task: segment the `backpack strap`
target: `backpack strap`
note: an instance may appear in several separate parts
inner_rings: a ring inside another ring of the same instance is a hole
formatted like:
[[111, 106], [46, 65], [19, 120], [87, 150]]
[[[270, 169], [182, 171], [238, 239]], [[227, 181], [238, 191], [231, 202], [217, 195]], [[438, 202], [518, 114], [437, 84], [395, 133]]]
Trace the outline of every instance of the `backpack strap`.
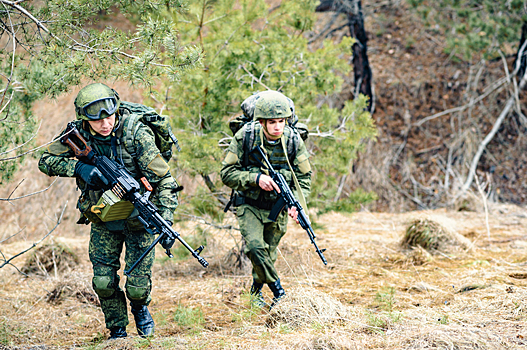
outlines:
[[295, 127], [290, 127], [291, 133], [291, 134], [287, 141], [287, 153], [289, 160], [289, 162], [293, 162], [299, 147], [299, 138], [300, 136], [297, 131]]
[[135, 150], [134, 143], [136, 134], [140, 126], [139, 120], [139, 116], [135, 114], [129, 114], [125, 120], [123, 126], [126, 130], [125, 136], [123, 140], [126, 151], [122, 153], [122, 158], [124, 165], [128, 168], [133, 167], [134, 169], [135, 165], [134, 160], [137, 154]]
[[245, 125], [245, 132], [243, 138], [243, 146], [244, 152], [243, 167], [247, 167], [249, 163], [249, 154], [252, 149], [255, 139], [255, 122], [250, 122]]

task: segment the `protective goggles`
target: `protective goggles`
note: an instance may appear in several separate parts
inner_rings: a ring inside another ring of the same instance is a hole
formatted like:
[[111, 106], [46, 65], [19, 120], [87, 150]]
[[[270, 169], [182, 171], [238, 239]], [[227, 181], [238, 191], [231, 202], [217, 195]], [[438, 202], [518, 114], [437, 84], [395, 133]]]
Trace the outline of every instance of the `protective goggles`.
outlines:
[[97, 120], [101, 119], [101, 113], [104, 111], [110, 116], [114, 114], [117, 110], [118, 105], [116, 97], [112, 97], [106, 98], [96, 100], [85, 106], [81, 108], [84, 115], [90, 119]]

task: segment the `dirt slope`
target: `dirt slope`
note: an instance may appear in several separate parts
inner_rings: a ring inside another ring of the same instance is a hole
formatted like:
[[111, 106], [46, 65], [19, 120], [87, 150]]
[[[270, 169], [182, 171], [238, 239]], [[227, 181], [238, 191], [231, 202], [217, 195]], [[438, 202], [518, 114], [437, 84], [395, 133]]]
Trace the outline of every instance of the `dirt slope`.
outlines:
[[[51, 271], [47, 276], [32, 275], [26, 279], [10, 267], [0, 269], [0, 348], [28, 348], [39, 345], [43, 348], [130, 349], [139, 347], [159, 349], [382, 349], [452, 348], [457, 349], [517, 349], [527, 345], [527, 234], [527, 210], [512, 206], [495, 206], [489, 216], [490, 242], [483, 213], [434, 211], [399, 214], [356, 213], [351, 215], [329, 214], [319, 218], [318, 241], [320, 246], [327, 249], [328, 268], [322, 265], [301, 229], [291, 225], [280, 247], [278, 266], [288, 297], [274, 315], [250, 309], [246, 294], [250, 281], [249, 273], [231, 268], [224, 258], [240, 235], [235, 232], [209, 230], [210, 238], [205, 255], [212, 265], [205, 271], [193, 260], [167, 260], [159, 250], [153, 280], [153, 301], [150, 308], [157, 325], [155, 338], [148, 341], [137, 338], [133, 320], [127, 330], [132, 336], [126, 340], [108, 342], [102, 314], [94, 303], [87, 249], [87, 227], [80, 236], [58, 235], [52, 238], [78, 255], [80, 263], [62, 272]], [[408, 222], [416, 217], [428, 217], [472, 240], [471, 249], [452, 248], [451, 252], [431, 254], [419, 249], [407, 251], [401, 249], [399, 244]], [[29, 241], [1, 245], [5, 255], [12, 254], [27, 246]], [[180, 231], [191, 235], [198, 227], [186, 225]], [[57, 287], [62, 288], [63, 295], [57, 298]]]

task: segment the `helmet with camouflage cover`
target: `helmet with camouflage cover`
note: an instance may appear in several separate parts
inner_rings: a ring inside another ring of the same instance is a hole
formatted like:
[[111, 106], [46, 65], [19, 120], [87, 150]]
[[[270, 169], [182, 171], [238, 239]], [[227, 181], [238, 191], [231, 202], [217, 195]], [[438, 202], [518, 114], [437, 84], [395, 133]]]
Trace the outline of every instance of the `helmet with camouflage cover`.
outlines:
[[77, 119], [91, 121], [103, 119], [112, 115], [119, 109], [120, 101], [117, 92], [106, 85], [101, 83], [95, 83], [86, 86], [80, 90], [74, 102]]
[[292, 112], [290, 106], [289, 101], [286, 96], [279, 92], [275, 91], [270, 91], [262, 95], [256, 102], [254, 113], [254, 119], [258, 120], [261, 119], [276, 119], [287, 118], [291, 116]]

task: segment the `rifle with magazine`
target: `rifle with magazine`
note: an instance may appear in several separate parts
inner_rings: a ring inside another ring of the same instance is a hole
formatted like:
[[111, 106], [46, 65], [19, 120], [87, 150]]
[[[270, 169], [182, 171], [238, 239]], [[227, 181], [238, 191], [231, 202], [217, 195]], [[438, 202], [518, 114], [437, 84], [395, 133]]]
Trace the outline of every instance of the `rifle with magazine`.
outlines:
[[[124, 271], [128, 276], [146, 256], [165, 236], [173, 240], [177, 239], [199, 262], [203, 267], [207, 267], [208, 263], [200, 254], [204, 247], [202, 246], [195, 250], [191, 247], [181, 238], [179, 233], [172, 229], [171, 225], [159, 214], [159, 210], [149, 199], [152, 189], [150, 183], [143, 177], [141, 181], [147, 191], [142, 196], [140, 193], [140, 183], [128, 173], [123, 165], [103, 155], [97, 155], [94, 149], [90, 147], [79, 132], [74, 123], [70, 121], [64, 135], [60, 138], [61, 143], [68, 145], [73, 151], [76, 158], [84, 162], [94, 165], [104, 176], [108, 180], [108, 184], [103, 186], [105, 190], [111, 190], [119, 199], [129, 201], [139, 213], [138, 218], [150, 234], [160, 234], [134, 264], [129, 269]], [[173, 257], [169, 248], [164, 252], [171, 258]]]
[[327, 265], [327, 261], [323, 253], [327, 249], [319, 249], [315, 241], [316, 236], [315, 235], [309, 219], [305, 211], [299, 202], [295, 197], [282, 174], [278, 173], [271, 165], [260, 145], [257, 145], [251, 152], [255, 157], [255, 158], [261, 165], [263, 167], [267, 168], [269, 175], [277, 185], [280, 190], [279, 197], [277, 201], [271, 209], [269, 216], [268, 215], [269, 220], [276, 221], [279, 214], [285, 207], [289, 208], [296, 207], [298, 214], [297, 218], [300, 225], [307, 233], [317, 253], [325, 265]]

